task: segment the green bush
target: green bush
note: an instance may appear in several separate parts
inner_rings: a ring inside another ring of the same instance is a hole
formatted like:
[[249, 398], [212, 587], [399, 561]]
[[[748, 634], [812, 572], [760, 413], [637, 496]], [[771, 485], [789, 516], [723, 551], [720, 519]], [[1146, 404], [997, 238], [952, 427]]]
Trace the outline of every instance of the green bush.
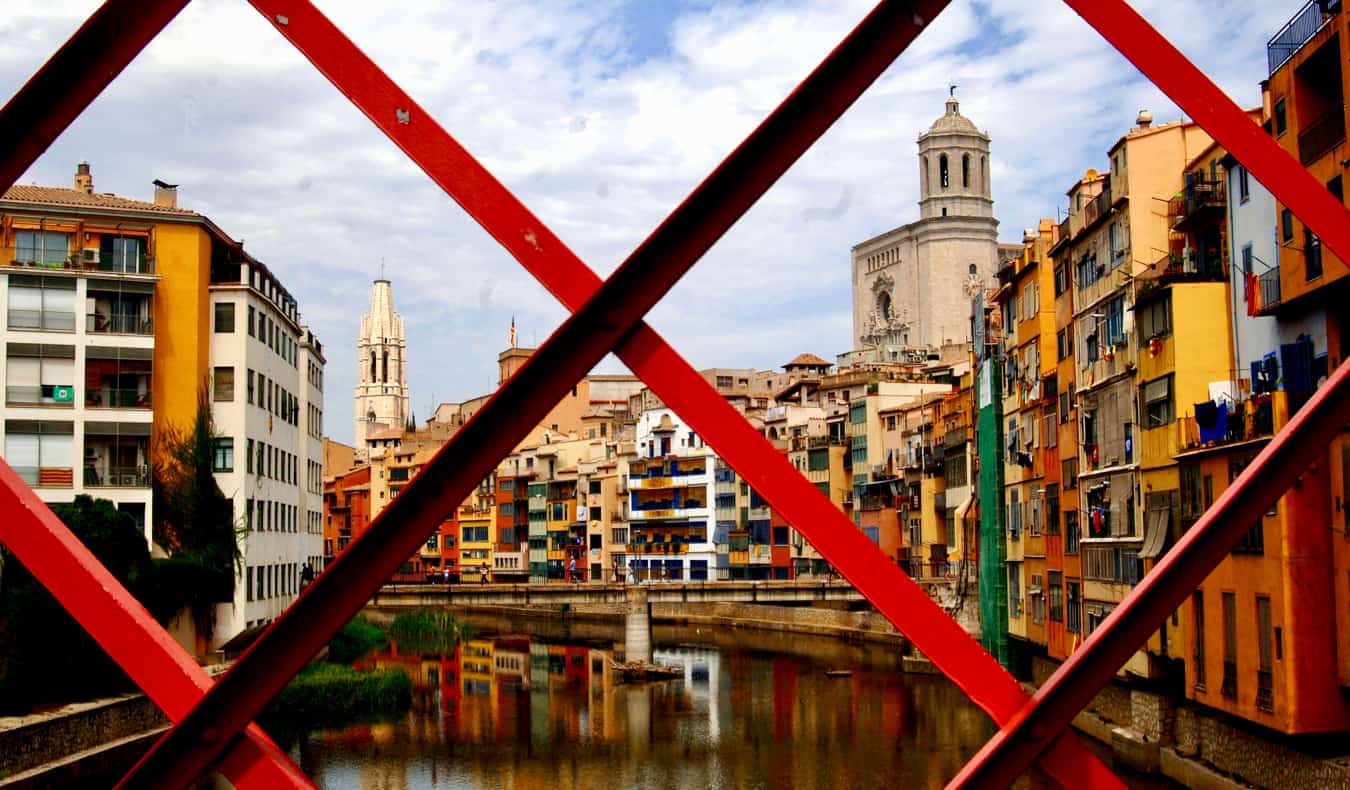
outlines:
[[411, 703], [412, 683], [402, 668], [362, 672], [341, 665], [320, 663], [311, 665], [287, 685], [265, 711], [263, 718], [270, 721], [301, 723], [308, 727], [340, 726], [359, 719], [394, 714], [407, 710]]
[[384, 630], [378, 625], [359, 615], [342, 628], [329, 644], [328, 662], [335, 664], [351, 664], [361, 659], [371, 651], [385, 646], [388, 640]]
[[426, 608], [398, 615], [389, 628], [389, 635], [402, 652], [417, 653], [437, 653], [450, 651], [458, 644], [471, 638], [473, 633], [470, 624], [460, 622], [450, 613], [442, 609]]

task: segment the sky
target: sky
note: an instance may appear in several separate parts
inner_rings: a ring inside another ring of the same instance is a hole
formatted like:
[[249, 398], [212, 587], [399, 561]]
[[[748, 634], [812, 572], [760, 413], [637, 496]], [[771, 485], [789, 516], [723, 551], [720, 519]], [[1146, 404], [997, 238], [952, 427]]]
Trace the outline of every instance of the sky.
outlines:
[[[514, 315], [521, 345], [541, 344], [567, 315], [560, 305], [243, 0], [194, 0], [19, 180], [68, 187], [78, 161], [90, 161], [96, 190], [151, 201], [154, 178], [179, 184], [179, 205], [208, 216], [281, 278], [326, 349], [325, 425], [333, 439], [351, 441], [359, 318], [382, 266], [407, 327], [410, 401], [420, 421], [440, 402], [465, 400], [496, 387], [496, 360]], [[871, 8], [866, 0], [628, 0], [369, 1], [316, 4], [590, 266], [605, 276], [751, 131]], [[851, 348], [850, 246], [918, 217], [917, 138], [940, 114], [951, 82], [964, 114], [991, 135], [991, 177], [1002, 242], [1020, 242], [1022, 229], [1063, 213], [1066, 189], [1090, 167], [1107, 169], [1106, 152], [1146, 107], [1160, 124], [1181, 118], [1179, 110], [1059, 0], [955, 0], [896, 62], [650, 313], [648, 319], [695, 367], [778, 367], [803, 351], [829, 358]], [[1259, 106], [1266, 42], [1305, 0], [1134, 0], [1134, 5], [1241, 106]], [[8, 0], [0, 22], [0, 101], [12, 96], [98, 4], [73, 0]], [[598, 371], [624, 371], [611, 356]]]

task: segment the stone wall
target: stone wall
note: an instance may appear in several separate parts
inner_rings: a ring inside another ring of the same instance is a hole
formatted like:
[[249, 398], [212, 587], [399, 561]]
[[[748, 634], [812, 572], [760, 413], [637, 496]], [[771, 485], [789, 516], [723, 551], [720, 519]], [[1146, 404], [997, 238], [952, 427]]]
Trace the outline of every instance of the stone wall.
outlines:
[[[1183, 741], [1195, 750], [1189, 756], [1259, 787], [1310, 787], [1325, 788], [1350, 786], [1350, 767], [1343, 763], [1313, 757], [1227, 723], [1202, 711], [1194, 712], [1188, 710], [1186, 715], [1177, 715], [1178, 752]], [[1183, 736], [1182, 729], [1191, 730]]]
[[94, 749], [106, 743], [166, 726], [169, 722], [159, 709], [143, 695], [136, 694], [68, 705], [54, 711], [26, 716], [0, 718], [0, 777], [11, 776], [45, 764], [61, 760], [74, 753]]

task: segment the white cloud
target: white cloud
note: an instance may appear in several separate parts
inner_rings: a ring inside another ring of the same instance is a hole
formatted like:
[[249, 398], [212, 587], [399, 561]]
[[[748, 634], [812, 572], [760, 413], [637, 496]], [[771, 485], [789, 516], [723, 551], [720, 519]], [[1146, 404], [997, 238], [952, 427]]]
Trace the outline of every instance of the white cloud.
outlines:
[[[76, 160], [91, 160], [97, 189], [147, 198], [153, 177], [181, 183], [181, 203], [211, 216], [279, 274], [328, 348], [327, 424], [337, 438], [349, 438], [357, 320], [383, 259], [408, 326], [414, 409], [424, 416], [431, 400], [471, 397], [495, 385], [495, 357], [514, 313], [524, 342], [542, 341], [565, 314], [549, 295], [390, 143], [250, 7], [235, 0], [195, 0], [22, 178], [25, 183], [68, 184]], [[513, 0], [497, 3], [323, 3], [331, 18], [595, 269], [607, 274], [805, 75], [871, 7], [861, 0], [707, 4], [671, 12], [668, 29], [641, 39], [668, 41], [669, 50], [636, 50], [628, 34], [645, 22], [622, 4]], [[958, 81], [963, 111], [993, 136], [995, 206], [1006, 240], [1058, 209], [1065, 188], [1087, 168], [1104, 166], [1105, 150], [1147, 105], [1162, 122], [1180, 113], [1059, 0], [955, 0], [847, 115], [745, 216], [653, 313], [650, 320], [696, 365], [778, 365], [801, 350], [828, 356], [848, 348], [850, 245], [916, 217], [915, 137], [940, 113], [948, 80]], [[1243, 106], [1258, 102], [1266, 39], [1296, 8], [1296, 3], [1138, 0], [1135, 5]], [[11, 0], [0, 26], [0, 96], [13, 94], [96, 3]]]

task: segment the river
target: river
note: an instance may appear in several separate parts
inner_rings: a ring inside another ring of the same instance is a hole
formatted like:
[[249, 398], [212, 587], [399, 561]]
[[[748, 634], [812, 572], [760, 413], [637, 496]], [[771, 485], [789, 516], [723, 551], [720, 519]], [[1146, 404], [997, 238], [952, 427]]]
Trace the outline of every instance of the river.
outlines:
[[[403, 667], [414, 681], [413, 709], [394, 720], [302, 735], [291, 747], [291, 755], [322, 788], [351, 788], [801, 788], [942, 787], [995, 730], [990, 721], [946, 678], [900, 673], [898, 655], [893, 647], [806, 636], [730, 629], [656, 627], [654, 661], [682, 668], [677, 680], [623, 685], [610, 667], [622, 629], [604, 624], [477, 618], [477, 637], [447, 655], [374, 654], [367, 663]], [[1032, 774], [1018, 784], [1033, 788], [1056, 786], [1045, 777]], [[1130, 781], [1136, 787], [1166, 787], [1150, 777]], [[829, 677], [826, 670], [850, 670], [850, 676]]]

